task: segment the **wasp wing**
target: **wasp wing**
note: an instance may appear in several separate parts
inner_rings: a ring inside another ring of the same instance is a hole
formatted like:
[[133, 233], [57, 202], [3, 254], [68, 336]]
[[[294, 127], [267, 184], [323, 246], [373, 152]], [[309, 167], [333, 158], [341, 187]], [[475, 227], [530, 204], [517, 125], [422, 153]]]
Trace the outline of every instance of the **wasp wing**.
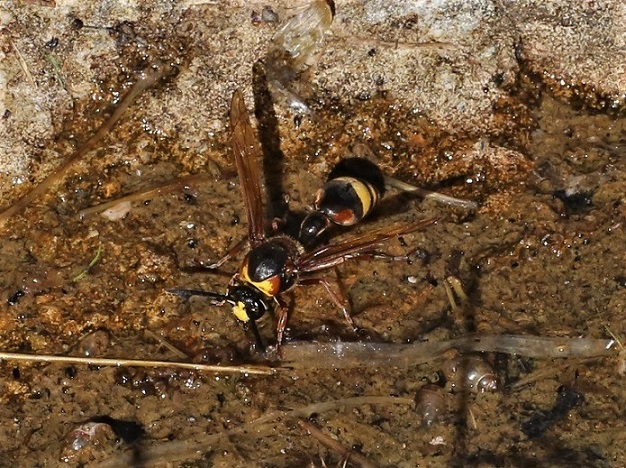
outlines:
[[258, 140], [250, 121], [249, 113], [240, 90], [236, 90], [232, 98], [230, 115], [232, 134], [232, 145], [248, 222], [249, 239], [252, 247], [265, 239], [264, 219], [262, 194], [260, 185], [261, 181], [259, 166], [261, 162], [261, 152]]
[[346, 259], [354, 257], [364, 253], [373, 252], [377, 246], [392, 238], [413, 232], [435, 223], [441, 218], [432, 218], [412, 224], [399, 226], [394, 228], [383, 228], [366, 234], [362, 236], [326, 246], [322, 246], [308, 253], [302, 255], [298, 263], [298, 269], [299, 273], [307, 273], [322, 270], [344, 262]]

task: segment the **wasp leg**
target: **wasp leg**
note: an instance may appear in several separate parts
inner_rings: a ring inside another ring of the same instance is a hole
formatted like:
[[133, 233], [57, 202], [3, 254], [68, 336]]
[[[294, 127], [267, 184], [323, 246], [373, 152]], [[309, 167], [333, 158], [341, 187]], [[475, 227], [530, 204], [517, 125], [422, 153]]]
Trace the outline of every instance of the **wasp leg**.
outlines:
[[478, 209], [478, 204], [474, 201], [452, 197], [438, 192], [432, 191], [401, 181], [400, 180], [386, 175], [384, 178], [386, 186], [392, 187], [404, 193], [413, 193], [425, 199], [432, 199], [439, 203], [450, 206], [454, 206], [467, 209], [474, 210]]
[[220, 267], [229, 260], [235, 256], [245, 247], [249, 240], [247, 237], [241, 240], [236, 244], [228, 250], [226, 254], [216, 262], [208, 265], [203, 266], [204, 268], [212, 270]]
[[266, 351], [264, 344], [255, 321], [253, 320], [248, 321], [245, 326], [251, 330], [254, 336], [256, 343], [256, 345], [261, 354], [265, 355]]
[[278, 356], [282, 358], [281, 351], [281, 345], [283, 340], [284, 330], [285, 332], [288, 316], [288, 308], [287, 304], [283, 299], [276, 295], [275, 299], [279, 306], [280, 310], [277, 325], [277, 336], [276, 351]]
[[305, 278], [300, 280], [299, 285], [320, 285], [324, 287], [330, 296], [332, 300], [341, 310], [346, 320], [354, 332], [358, 332], [359, 330], [345, 305], [345, 299], [334, 291], [330, 286], [327, 281], [321, 278]]

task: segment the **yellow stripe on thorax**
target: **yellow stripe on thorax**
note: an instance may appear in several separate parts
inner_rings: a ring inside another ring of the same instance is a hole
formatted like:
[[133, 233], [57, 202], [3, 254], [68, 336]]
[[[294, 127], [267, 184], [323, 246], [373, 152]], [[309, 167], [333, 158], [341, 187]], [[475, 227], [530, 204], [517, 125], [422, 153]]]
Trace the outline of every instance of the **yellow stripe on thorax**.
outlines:
[[[271, 277], [265, 280], [258, 282], [252, 281], [249, 276], [248, 271], [249, 273], [248, 261], [246, 257], [240, 271], [240, 276], [243, 281], [247, 283], [252, 285], [267, 296], [272, 297], [276, 295], [279, 291], [276, 289], [280, 289], [280, 279], [276, 277]], [[278, 284], [276, 283], [278, 280]]]

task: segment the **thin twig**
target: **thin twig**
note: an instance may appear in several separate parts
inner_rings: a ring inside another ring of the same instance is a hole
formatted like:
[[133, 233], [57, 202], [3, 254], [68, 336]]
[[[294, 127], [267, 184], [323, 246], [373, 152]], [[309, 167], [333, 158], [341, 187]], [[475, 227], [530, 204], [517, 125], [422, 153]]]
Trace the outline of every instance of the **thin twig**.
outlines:
[[470, 425], [472, 430], [477, 430], [478, 428], [476, 419], [474, 414], [471, 408], [468, 407], [468, 416], [469, 414], [468, 422]]
[[33, 84], [33, 86], [37, 87], [37, 84], [33, 76], [30, 72], [28, 68], [27, 63], [19, 50], [16, 45], [13, 41], [9, 40], [10, 43], [16, 53], [17, 59], [20, 67], [26, 76], [29, 81]]
[[185, 362], [150, 360], [141, 360], [117, 358], [100, 358], [50, 355], [40, 354], [12, 353], [8, 352], [0, 352], [0, 360], [10, 360], [34, 362], [93, 365], [99, 366], [134, 367], [155, 367], [160, 368], [175, 367], [175, 368], [222, 373], [233, 373], [263, 375], [273, 375], [278, 368], [272, 368], [261, 366], [229, 366], [198, 364]]
[[443, 284], [445, 292], [452, 310], [453, 311], [457, 311], [459, 307], [454, 296], [452, 289], [448, 281], [444, 280]]
[[185, 353], [177, 348], [163, 337], [155, 333], [150, 330], [144, 330], [144, 334], [149, 337], [158, 342], [159, 344], [167, 349], [174, 354], [177, 358], [182, 359], [187, 359], [189, 356]]
[[119, 120], [125, 112], [145, 90], [152, 86], [165, 75], [171, 71], [171, 66], [159, 62], [145, 69], [142, 74], [142, 78], [137, 81], [114, 111], [112, 115], [104, 122], [94, 135], [87, 140], [74, 154], [66, 159], [61, 165], [23, 197], [12, 205], [0, 213], [0, 226], [4, 224], [8, 219], [15, 215], [60, 180], [73, 165], [91, 151], [96, 148], [99, 143], [110, 131]]
[[334, 452], [338, 453], [343, 458], [363, 468], [377, 468], [377, 466], [371, 462], [364, 456], [349, 449], [330, 437], [315, 426], [302, 418], [299, 418], [297, 422], [300, 427], [308, 432], [309, 434], [315, 438], [323, 445]]
[[94, 466], [101, 468], [124, 466], [136, 466], [136, 453], [141, 453], [141, 460], [142, 466], [158, 463], [163, 464], [199, 458], [224, 437], [229, 437], [243, 433], [261, 436], [260, 430], [251, 430], [254, 428], [281, 418], [307, 418], [314, 413], [318, 414], [342, 408], [348, 408], [365, 405], [376, 404], [386, 405], [395, 404], [410, 406], [414, 404], [414, 398], [408, 398], [385, 396], [363, 396], [316, 403], [289, 411], [279, 410], [273, 411], [247, 423], [238, 425], [226, 431], [217, 432], [212, 434], [203, 434], [195, 440], [189, 438], [167, 442], [159, 441], [156, 445], [133, 447]]
[[[540, 380], [549, 375], [554, 375], [559, 376], [563, 375], [566, 369], [572, 366], [572, 361], [562, 361], [564, 362], [551, 363], [551, 365], [541, 368], [521, 378], [509, 386], [510, 391], [515, 392], [535, 382]], [[575, 362], [577, 366], [593, 361], [596, 358], [586, 358]]]
[[151, 199], [161, 194], [185, 185], [191, 182], [200, 182], [211, 177], [206, 174], [199, 174], [179, 178], [175, 180], [166, 182], [158, 186], [143, 190], [138, 191], [125, 196], [104, 202], [90, 207], [80, 211], [78, 216], [82, 219], [89, 215], [102, 212], [121, 203], [130, 202], [139, 202]]
[[610, 329], [607, 324], [603, 324], [605, 329], [617, 344], [620, 349], [623, 350], [624, 350], [624, 346], [622, 345], [621, 341]]

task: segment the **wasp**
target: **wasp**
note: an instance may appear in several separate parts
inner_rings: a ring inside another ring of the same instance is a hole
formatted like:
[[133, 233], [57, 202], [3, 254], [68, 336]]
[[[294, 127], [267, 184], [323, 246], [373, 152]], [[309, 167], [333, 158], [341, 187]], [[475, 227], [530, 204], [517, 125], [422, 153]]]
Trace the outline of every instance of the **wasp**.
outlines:
[[277, 305], [280, 309], [277, 322], [277, 350], [279, 354], [288, 316], [287, 305], [282, 296], [296, 285], [319, 285], [325, 288], [353, 330], [358, 330], [342, 298], [334, 291], [326, 280], [313, 274], [340, 264], [350, 258], [374, 253], [377, 246], [394, 237], [410, 233], [434, 223], [437, 219], [428, 219], [412, 224], [376, 230], [362, 236], [327, 245], [315, 246], [323, 232], [332, 225], [349, 226], [357, 223], [373, 209], [384, 192], [384, 180], [373, 163], [363, 159], [356, 163], [358, 176], [346, 164], [339, 163], [332, 172], [326, 185], [317, 193], [313, 210], [302, 221], [299, 234], [294, 236], [272, 232], [266, 228], [260, 177], [261, 151], [241, 93], [238, 89], [233, 95], [230, 112], [233, 151], [248, 223], [248, 237], [211, 267], [218, 268], [248, 243], [250, 248], [239, 270], [230, 281], [225, 294], [191, 289], [168, 289], [169, 293], [184, 297], [203, 296], [211, 298], [214, 305], [230, 304], [235, 317], [253, 332], [258, 350], [264, 353], [265, 347], [255, 322]]

